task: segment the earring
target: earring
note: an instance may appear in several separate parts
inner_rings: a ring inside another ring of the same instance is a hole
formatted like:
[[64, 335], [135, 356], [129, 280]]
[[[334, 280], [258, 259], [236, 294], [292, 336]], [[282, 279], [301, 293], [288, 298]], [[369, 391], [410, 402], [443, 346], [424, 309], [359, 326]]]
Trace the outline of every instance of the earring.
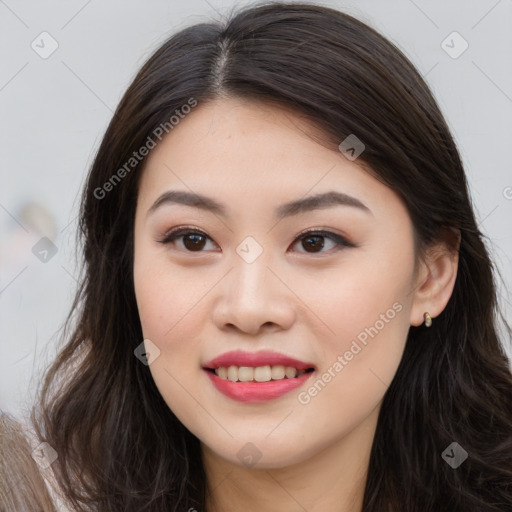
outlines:
[[425, 327], [430, 327], [432, 324], [432, 319], [429, 313], [425, 311], [424, 316]]

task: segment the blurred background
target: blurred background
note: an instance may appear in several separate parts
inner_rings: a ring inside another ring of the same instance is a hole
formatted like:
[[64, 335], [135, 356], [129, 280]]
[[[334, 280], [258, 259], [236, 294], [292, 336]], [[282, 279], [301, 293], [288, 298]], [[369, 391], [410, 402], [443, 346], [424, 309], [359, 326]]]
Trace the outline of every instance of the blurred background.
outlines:
[[[214, 0], [146, 0], [69, 0], [65, 2], [0, 0], [0, 350], [0, 408], [24, 417], [32, 405], [44, 369], [55, 356], [60, 342], [59, 331], [71, 306], [78, 279], [75, 241], [79, 196], [88, 169], [116, 105], [142, 63], [172, 33], [191, 24], [222, 18], [235, 7], [255, 3]], [[441, 107], [459, 147], [466, 168], [476, 213], [503, 281], [499, 281], [500, 301], [507, 321], [512, 324], [512, 166], [509, 154], [512, 138], [512, 0], [428, 0], [338, 0], [315, 3], [340, 9], [373, 26], [405, 52], [428, 82]]]

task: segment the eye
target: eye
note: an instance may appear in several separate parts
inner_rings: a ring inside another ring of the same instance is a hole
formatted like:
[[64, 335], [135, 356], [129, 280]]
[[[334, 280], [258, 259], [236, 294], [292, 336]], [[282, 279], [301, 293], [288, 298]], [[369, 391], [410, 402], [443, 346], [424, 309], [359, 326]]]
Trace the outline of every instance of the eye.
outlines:
[[327, 239], [331, 241], [331, 248], [336, 248], [340, 249], [343, 247], [355, 247], [355, 244], [351, 243], [344, 237], [335, 233], [323, 230], [309, 230], [311, 231], [304, 232], [299, 235], [293, 245], [297, 242], [301, 242], [303, 248], [313, 249], [311, 251], [307, 250], [303, 252], [312, 253], [327, 252], [322, 250], [325, 246], [324, 240]]
[[189, 252], [201, 252], [205, 245], [206, 238], [207, 239], [211, 240], [205, 233], [199, 230], [184, 227], [169, 231], [162, 240], [159, 240], [159, 242], [166, 245], [170, 244], [174, 244], [176, 239], [183, 239], [183, 245], [187, 250]]
[[[321, 251], [326, 247], [325, 239], [331, 240], [331, 248], [357, 247], [342, 236], [325, 230], [312, 230], [302, 233], [298, 236], [291, 247], [302, 241], [302, 247], [306, 249], [305, 251], [298, 251], [312, 254], [327, 251]], [[169, 231], [159, 242], [166, 245], [175, 243], [177, 239], [181, 239], [183, 247], [189, 252], [203, 252], [207, 240], [211, 240], [211, 238], [203, 232], [194, 228], [183, 227]]]

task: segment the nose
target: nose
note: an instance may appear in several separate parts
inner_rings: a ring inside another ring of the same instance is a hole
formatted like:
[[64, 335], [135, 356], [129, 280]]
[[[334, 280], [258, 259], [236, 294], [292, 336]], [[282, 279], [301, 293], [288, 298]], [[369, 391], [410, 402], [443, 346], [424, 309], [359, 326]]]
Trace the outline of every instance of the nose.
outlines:
[[269, 267], [267, 261], [263, 256], [250, 264], [241, 259], [235, 261], [232, 269], [219, 285], [213, 309], [213, 321], [220, 330], [237, 330], [250, 335], [257, 335], [264, 331], [275, 332], [289, 329], [295, 320], [296, 314], [295, 303], [296, 297], [288, 286], [283, 276], [279, 276], [279, 272]]

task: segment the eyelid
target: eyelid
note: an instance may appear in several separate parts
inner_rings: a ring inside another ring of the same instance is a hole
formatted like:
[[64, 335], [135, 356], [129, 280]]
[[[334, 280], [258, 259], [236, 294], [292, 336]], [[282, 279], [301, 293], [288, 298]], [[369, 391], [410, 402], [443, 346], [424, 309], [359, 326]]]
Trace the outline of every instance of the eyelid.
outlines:
[[[354, 248], [359, 247], [345, 236], [325, 228], [309, 228], [297, 234], [292, 244], [294, 245], [304, 238], [309, 234], [319, 236], [330, 239], [336, 243], [336, 247], [335, 252], [337, 252], [343, 248]], [[325, 254], [331, 254], [332, 251], [321, 252], [315, 253], [302, 252], [302, 254], [318, 255]]]
[[157, 241], [163, 244], [170, 243], [171, 239], [175, 237], [179, 237], [181, 235], [187, 234], [191, 233], [200, 235], [205, 237], [211, 239], [206, 233], [199, 229], [191, 226], [181, 226], [179, 227], [173, 228], [169, 230], [164, 234], [162, 238], [158, 239]]
[[325, 237], [329, 237], [335, 239], [346, 242], [347, 244], [351, 244], [355, 246], [346, 236], [335, 232], [330, 229], [326, 228], [308, 228], [298, 233], [295, 239], [296, 240], [307, 235], [311, 233], [315, 235], [324, 235]]

